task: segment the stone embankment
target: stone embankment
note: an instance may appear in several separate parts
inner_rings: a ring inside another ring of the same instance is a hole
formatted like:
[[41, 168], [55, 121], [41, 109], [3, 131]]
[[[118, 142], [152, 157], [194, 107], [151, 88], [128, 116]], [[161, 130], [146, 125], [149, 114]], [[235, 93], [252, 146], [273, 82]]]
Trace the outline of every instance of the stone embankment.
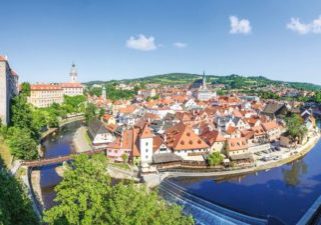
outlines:
[[296, 160], [302, 157], [308, 153], [315, 145], [319, 141], [320, 133], [318, 132], [317, 134], [309, 139], [309, 141], [299, 148], [294, 150], [298, 152], [286, 158], [275, 161], [269, 162], [259, 166], [254, 166], [249, 168], [239, 169], [233, 169], [225, 171], [202, 172], [195, 170], [195, 172], [187, 171], [186, 172], [182, 171], [171, 171], [161, 172], [158, 174], [150, 175], [153, 176], [145, 180], [148, 186], [156, 186], [164, 179], [168, 177], [210, 177], [214, 179], [226, 176], [244, 175], [244, 174], [256, 172], [270, 169], [281, 166]]

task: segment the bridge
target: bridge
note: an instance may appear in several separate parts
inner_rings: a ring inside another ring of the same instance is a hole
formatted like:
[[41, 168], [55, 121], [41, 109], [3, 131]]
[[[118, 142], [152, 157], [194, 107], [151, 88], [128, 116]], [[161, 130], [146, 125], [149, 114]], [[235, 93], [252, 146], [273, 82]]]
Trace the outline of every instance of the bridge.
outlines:
[[63, 162], [72, 160], [74, 156], [81, 154], [92, 155], [102, 153], [106, 152], [105, 151], [105, 149], [99, 149], [95, 150], [92, 150], [80, 153], [78, 153], [62, 156], [47, 158], [42, 159], [34, 160], [23, 161], [21, 165], [24, 166], [31, 167], [29, 168], [35, 167], [39, 167], [47, 165], [58, 164]]

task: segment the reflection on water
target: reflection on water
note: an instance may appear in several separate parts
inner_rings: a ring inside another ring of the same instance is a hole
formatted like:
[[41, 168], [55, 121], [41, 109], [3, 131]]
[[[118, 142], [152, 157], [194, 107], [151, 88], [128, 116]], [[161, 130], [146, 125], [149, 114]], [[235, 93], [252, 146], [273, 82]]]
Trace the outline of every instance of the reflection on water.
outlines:
[[283, 168], [282, 170], [284, 178], [285, 183], [290, 186], [295, 186], [299, 184], [300, 184], [300, 177], [308, 172], [308, 166], [305, 162], [304, 160], [299, 160], [294, 162], [293, 161], [291, 168], [289, 169]]
[[234, 209], [239, 209], [253, 215], [268, 216], [272, 216], [288, 224], [295, 224], [303, 215], [307, 210], [321, 194], [321, 142], [319, 141], [315, 147], [303, 158], [296, 161], [296, 162], [266, 171], [262, 171], [257, 173], [248, 174], [244, 176], [225, 177], [219, 181], [212, 178], [176, 178], [171, 180], [186, 188], [189, 192], [209, 201]]

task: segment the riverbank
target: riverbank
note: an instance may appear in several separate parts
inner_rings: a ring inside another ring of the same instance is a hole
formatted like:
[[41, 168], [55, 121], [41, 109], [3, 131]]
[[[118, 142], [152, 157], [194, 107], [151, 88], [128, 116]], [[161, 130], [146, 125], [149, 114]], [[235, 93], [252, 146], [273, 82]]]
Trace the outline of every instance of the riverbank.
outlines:
[[73, 136], [73, 144], [74, 150], [78, 153], [80, 153], [88, 151], [93, 149], [90, 138], [88, 134], [88, 128], [84, 126], [79, 127]]
[[[268, 162], [263, 165], [256, 166], [248, 168], [243, 169], [223, 171], [207, 172], [199, 172], [197, 171], [193, 172], [175, 171], [177, 172], [172, 171], [160, 172], [158, 176], [158, 180], [160, 181], [168, 177], [207, 177], [218, 178], [226, 176], [245, 175], [243, 174], [259, 172], [263, 170], [267, 170], [284, 165], [285, 164], [290, 163], [302, 157], [308, 153], [315, 145], [319, 141], [320, 137], [319, 131], [316, 136], [311, 137], [307, 143], [294, 151], [298, 152], [286, 158], [280, 159], [276, 161]], [[155, 179], [153, 179], [153, 187], [155, 184]]]
[[41, 208], [44, 208], [44, 203], [42, 197], [42, 193], [41, 189], [40, 182], [41, 175], [39, 170], [32, 170], [31, 173], [31, 184], [37, 200], [38, 204], [40, 204]]

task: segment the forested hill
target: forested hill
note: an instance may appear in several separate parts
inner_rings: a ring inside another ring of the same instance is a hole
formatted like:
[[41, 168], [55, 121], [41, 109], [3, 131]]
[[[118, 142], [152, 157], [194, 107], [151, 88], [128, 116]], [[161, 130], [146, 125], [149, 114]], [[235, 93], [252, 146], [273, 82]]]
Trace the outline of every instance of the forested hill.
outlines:
[[[273, 80], [267, 78], [262, 76], [242, 76], [233, 74], [226, 76], [210, 75], [206, 75], [207, 81], [209, 83], [226, 84], [235, 87], [253, 86], [280, 85], [284, 85], [295, 88], [299, 89], [312, 90], [321, 90], [321, 85], [311, 84], [312, 83], [294, 82], [289, 82]], [[107, 81], [110, 82], [114, 82], [118, 83], [119, 82], [130, 83], [134, 82], [153, 83], [166, 84], [164, 85], [186, 84], [190, 83], [201, 78], [201, 74], [177, 73], [172, 73], [168, 74], [165, 74], [149, 76], [131, 79], [117, 80]], [[87, 83], [88, 85], [97, 84], [108, 83], [103, 81], [93, 81]]]

